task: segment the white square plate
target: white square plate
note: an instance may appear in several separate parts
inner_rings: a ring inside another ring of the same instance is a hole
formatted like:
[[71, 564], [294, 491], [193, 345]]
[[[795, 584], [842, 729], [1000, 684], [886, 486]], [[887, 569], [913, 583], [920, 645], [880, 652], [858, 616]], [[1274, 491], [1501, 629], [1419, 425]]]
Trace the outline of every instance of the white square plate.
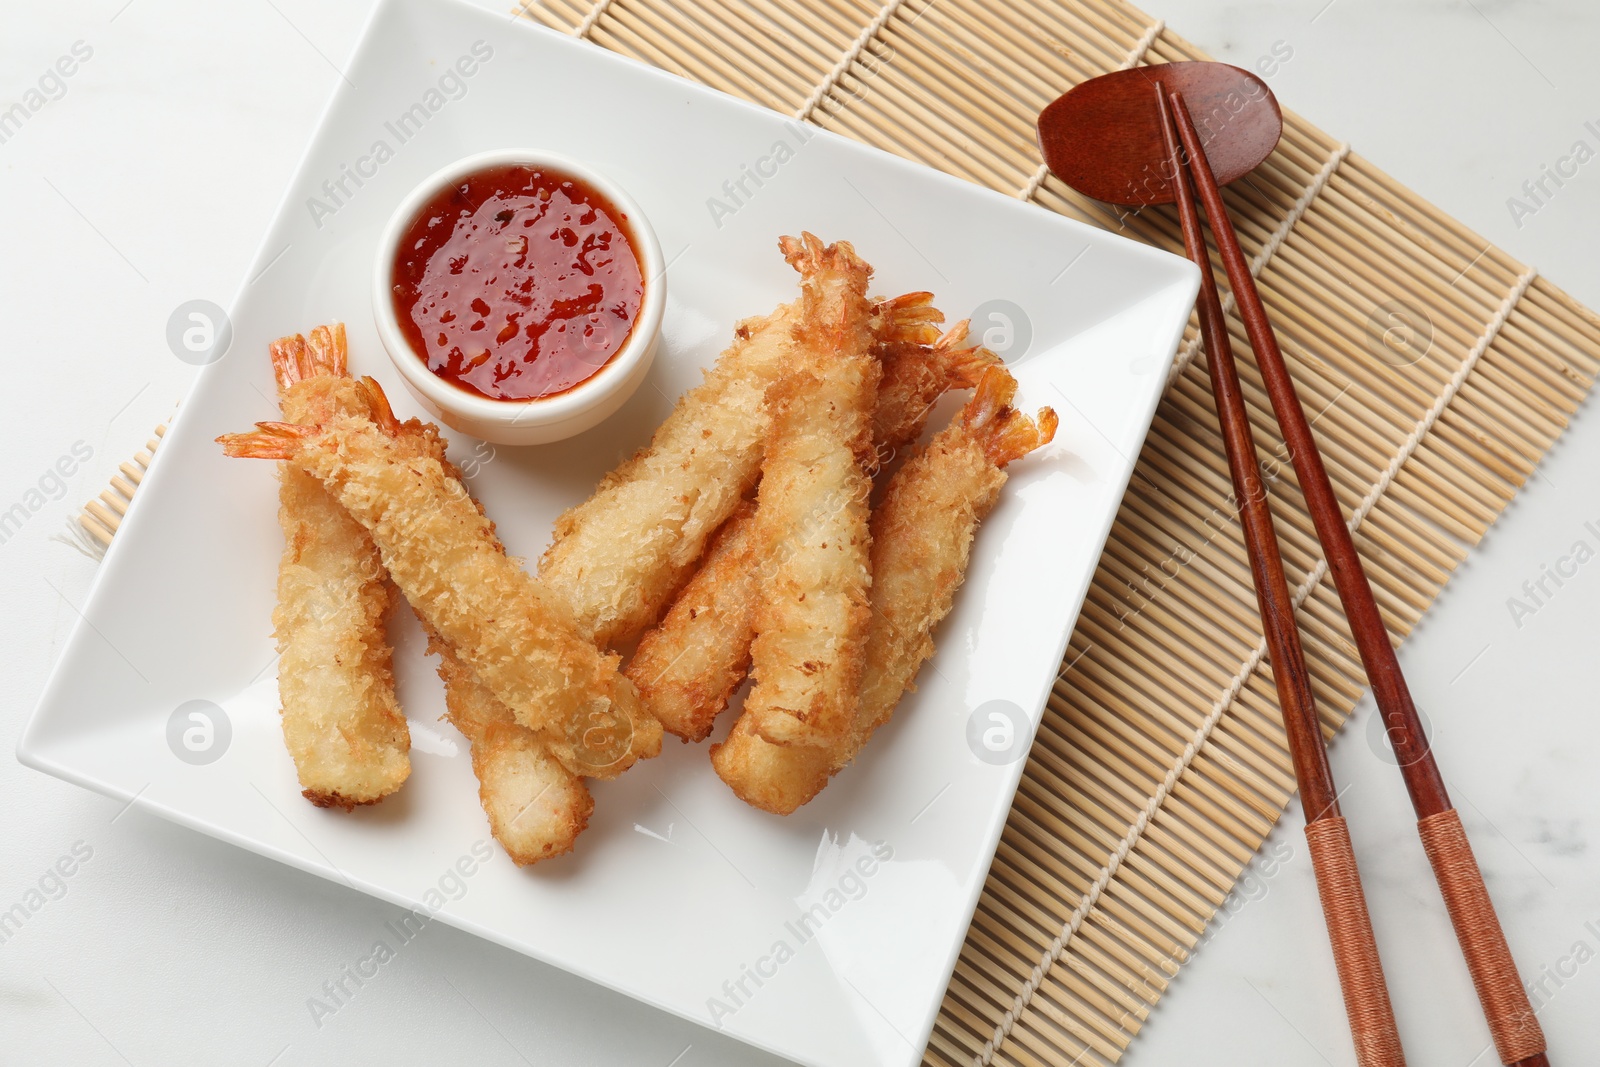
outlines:
[[[17, 750], [22, 762], [390, 902], [435, 910], [444, 921], [807, 1065], [916, 1064], [927, 1040], [1024, 765], [981, 761], [967, 743], [968, 717], [991, 701], [1008, 701], [1036, 724], [1192, 305], [1198, 274], [1190, 263], [759, 109], [571, 39], [448, 0], [390, 0], [379, 5], [232, 309], [232, 349], [202, 372], [99, 573], [88, 603]], [[367, 283], [378, 230], [400, 197], [432, 170], [471, 151], [513, 146], [543, 147], [593, 162], [638, 198], [668, 256], [669, 307], [662, 348], [645, 386], [605, 425], [560, 445], [498, 451], [459, 437], [451, 445], [514, 555], [538, 557], [558, 511], [586, 496], [605, 469], [642, 443], [728, 340], [734, 322], [792, 297], [795, 278], [775, 249], [777, 235], [809, 229], [829, 240], [848, 238], [877, 269], [877, 293], [929, 288], [953, 320], [996, 298], [1025, 309], [1027, 347], [1013, 346], [1022, 407], [1055, 406], [1063, 421], [1054, 446], [1016, 465], [1002, 502], [980, 531], [966, 584], [937, 636], [940, 652], [863, 758], [802, 812], [781, 820], [740, 804], [711, 772], [705, 747], [669, 741], [663, 756], [595, 789], [597, 812], [575, 855], [523, 871], [490, 848], [464, 743], [438, 720], [443, 698], [409, 617], [396, 624], [401, 697], [414, 728], [414, 773], [399, 795], [352, 815], [315, 809], [302, 799], [277, 726], [270, 617], [280, 541], [272, 465], [225, 459], [212, 438], [277, 416], [266, 345], [274, 337], [338, 319], [350, 324], [353, 370], [379, 377], [403, 417], [418, 413], [376, 342]], [[175, 711], [193, 699], [221, 705], [232, 736], [215, 735], [213, 763], [180, 760], [167, 739]]]

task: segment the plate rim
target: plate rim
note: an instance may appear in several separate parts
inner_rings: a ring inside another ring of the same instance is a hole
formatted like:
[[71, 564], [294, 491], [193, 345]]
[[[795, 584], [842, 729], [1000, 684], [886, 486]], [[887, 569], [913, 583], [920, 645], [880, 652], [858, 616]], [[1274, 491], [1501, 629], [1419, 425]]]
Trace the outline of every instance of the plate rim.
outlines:
[[[103, 601], [106, 578], [118, 563], [128, 539], [115, 537], [95, 569], [78, 612], [13, 748], [19, 764], [135, 807], [212, 838], [409, 910], [422, 907], [422, 902], [218, 823], [142, 797], [96, 775], [85, 773], [51, 756], [37, 736], [66, 681], [63, 663], [94, 626], [90, 620]], [[744, 1032], [729, 1030], [607, 978], [574, 959], [566, 959], [444, 909], [431, 913], [439, 921], [648, 1006], [788, 1060], [794, 1055]], [[336, 80], [272, 209], [256, 249], [227, 304], [228, 315], [235, 319], [253, 279], [269, 259], [273, 233], [292, 208], [291, 200], [321, 147], [334, 113], [353, 90], [344, 80]], [[593, 49], [588, 58], [603, 65], [620, 65], [676, 89], [705, 94], [769, 121], [795, 121], [793, 117], [523, 18], [506, 20], [507, 32], [529, 32], [560, 48]], [[946, 948], [941, 973], [947, 986], [962, 951], [1028, 762], [1024, 757], [1006, 767], [1003, 810], [990, 820], [974, 858], [972, 883], [960, 907], [961, 931]], [[1181, 306], [1191, 305], [1199, 287], [1199, 268], [1186, 258], [1107, 229], [1040, 208], [1040, 223], [1080, 234], [1094, 242], [1111, 241], [1122, 250], [1175, 273], [1151, 294], [1175, 287], [1187, 291]], [[910, 176], [1016, 209], [1027, 209], [1028, 202], [813, 124], [808, 127], [848, 151]], [[1131, 456], [1120, 461], [1117, 477], [1104, 479], [1114, 503], [1105, 509], [1092, 539], [1096, 562], [1103, 553], [1166, 386], [1167, 374], [1153, 372], [1141, 405], [1132, 411], [1126, 425], [1139, 427]], [[380, 24], [408, 9], [452, 9], [451, 17], [486, 18], [492, 13], [468, 0], [378, 0], [367, 14], [344, 66], [370, 49]], [[189, 402], [215, 376], [224, 373], [219, 359], [198, 369], [169, 425], [177, 432], [199, 405]], [[1098, 564], [1086, 566], [1071, 599], [1070, 620], [1054, 657], [1058, 664], [1069, 645]], [[943, 1004], [942, 994], [929, 999], [907, 1065], [919, 1063]], [[1170, 325], [1164, 349], [1175, 355], [1190, 318], [1187, 314]], [[165, 450], [158, 450], [145, 480], [166, 479]], [[1035, 738], [1052, 690], [1046, 685], [1042, 699], [1030, 711]], [[145, 493], [135, 496], [122, 523], [139, 522]]]

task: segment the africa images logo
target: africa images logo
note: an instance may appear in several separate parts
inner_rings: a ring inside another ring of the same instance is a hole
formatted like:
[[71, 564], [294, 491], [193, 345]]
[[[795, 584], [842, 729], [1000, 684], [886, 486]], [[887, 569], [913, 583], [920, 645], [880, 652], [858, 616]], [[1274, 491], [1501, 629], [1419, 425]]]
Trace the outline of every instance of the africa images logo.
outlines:
[[468, 82], [494, 55], [493, 47], [481, 39], [472, 44], [468, 54], [461, 55], [417, 100], [391, 120], [384, 123], [384, 136], [376, 137], [365, 153], [356, 158], [353, 164], [341, 164], [338, 173], [322, 182], [322, 196], [308, 197], [306, 207], [316, 228], [321, 229], [326, 219], [334, 215], [346, 205], [366, 183], [378, 174], [379, 168], [394, 158], [398, 149], [419, 135], [432, 118], [450, 103], [466, 96], [469, 90]]
[[866, 897], [870, 881], [895, 854], [887, 842], [878, 842], [865, 849], [834, 878], [797, 917], [784, 923], [784, 935], [775, 940], [768, 950], [751, 964], [742, 964], [738, 975], [723, 982], [719, 996], [708, 997], [706, 1003], [711, 1023], [720, 1028], [723, 1020], [738, 1012], [808, 943], [816, 938], [826, 924], [852, 903]]

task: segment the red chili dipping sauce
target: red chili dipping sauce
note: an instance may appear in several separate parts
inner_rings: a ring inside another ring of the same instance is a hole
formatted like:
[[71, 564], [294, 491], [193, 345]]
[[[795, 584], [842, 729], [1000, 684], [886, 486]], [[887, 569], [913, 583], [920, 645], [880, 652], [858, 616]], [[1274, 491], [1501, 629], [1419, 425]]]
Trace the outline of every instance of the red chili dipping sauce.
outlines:
[[393, 297], [400, 328], [434, 374], [467, 390], [495, 400], [527, 400], [561, 394], [593, 376], [626, 344], [645, 290], [639, 261], [626, 229], [626, 217], [587, 183], [549, 168], [513, 165], [490, 168], [471, 174], [429, 200], [400, 239], [393, 272]]

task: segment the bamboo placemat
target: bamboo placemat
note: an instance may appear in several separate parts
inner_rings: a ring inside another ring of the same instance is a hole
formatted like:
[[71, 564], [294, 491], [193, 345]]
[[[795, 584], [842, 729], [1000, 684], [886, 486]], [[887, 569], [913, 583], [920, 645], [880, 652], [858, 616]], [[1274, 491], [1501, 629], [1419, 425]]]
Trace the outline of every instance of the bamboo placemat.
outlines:
[[[925, 1065], [1101, 1065], [1119, 1060], [1289, 800], [1294, 786], [1195, 325], [1190, 325], [1067, 654], [925, 1059]], [[1286, 112], [1283, 143], [1261, 168], [1226, 196], [1319, 439], [1392, 633], [1406, 635], [1565, 427], [1599, 369], [1600, 318], [1304, 120]], [[1126, 217], [1073, 193], [1043, 170], [1032, 133], [1036, 111], [1072, 84], [1119, 67], [1207, 57], [1146, 14], [1113, 0], [888, 0], [529, 0], [524, 16], [700, 82], [1068, 215], [1182, 253], [1172, 212], [1154, 209]], [[1231, 322], [1314, 682], [1328, 732], [1338, 729], [1366, 685], [1240, 324]], [[1386, 348], [1408, 319], [1429, 337]]]
[[[1295, 789], [1195, 326], [1192, 322], [1077, 627], [928, 1050], [926, 1065], [1105, 1064], [1120, 1058]], [[1301, 118], [1287, 114], [1282, 145], [1250, 179], [1227, 192], [1234, 218], [1318, 435], [1392, 633], [1406, 635], [1563, 429], [1599, 370], [1600, 318]], [[920, 162], [1181, 253], [1181, 238], [1170, 210], [1122, 218], [1045, 175], [1032, 130], [1038, 109], [1075, 83], [1116, 68], [1206, 57], [1160, 22], [1112, 0], [657, 0], [539, 0], [523, 13], [554, 28]], [[1366, 684], [1239, 322], [1230, 323], [1253, 414], [1326, 729], [1338, 729]], [[1410, 318], [1432, 341], [1390, 335]]]
[[112, 477], [109, 489], [87, 503], [78, 518], [79, 525], [90, 538], [86, 545], [102, 554], [118, 530], [135, 493], [152, 462], [155, 453], [168, 428], [164, 423], [157, 426], [144, 448], [129, 461], [120, 465], [119, 474]]

